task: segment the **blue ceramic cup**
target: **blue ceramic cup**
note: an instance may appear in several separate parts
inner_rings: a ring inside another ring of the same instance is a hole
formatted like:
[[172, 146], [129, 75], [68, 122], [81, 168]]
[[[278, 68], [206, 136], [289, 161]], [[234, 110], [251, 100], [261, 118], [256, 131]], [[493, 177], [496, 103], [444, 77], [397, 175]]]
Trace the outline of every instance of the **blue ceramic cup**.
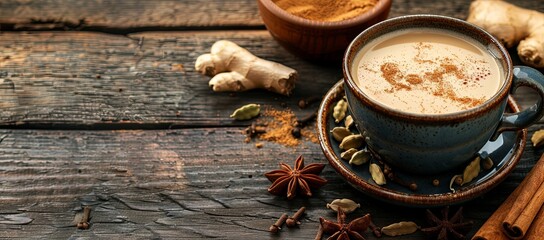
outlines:
[[[434, 174], [447, 171], [467, 164], [486, 143], [504, 131], [517, 131], [527, 127], [541, 119], [544, 113], [543, 107], [544, 93], [544, 76], [537, 70], [522, 66], [514, 66], [507, 51], [498, 40], [482, 29], [464, 21], [448, 17], [432, 15], [413, 15], [394, 18], [382, 22], [364, 31], [353, 40], [347, 49], [343, 61], [344, 87], [349, 106], [358, 129], [366, 139], [369, 148], [388, 164], [407, 172], [419, 174]], [[453, 32], [473, 39], [487, 47], [487, 51], [498, 60], [504, 79], [498, 91], [491, 98], [480, 105], [470, 109], [452, 113], [438, 114], [421, 114], [406, 112], [389, 107], [371, 98], [358, 87], [352, 73], [356, 56], [366, 44], [377, 38], [393, 31], [415, 29], [422, 27]], [[527, 86], [538, 92], [540, 98], [534, 106], [517, 113], [504, 113], [510, 93], [520, 86]]]

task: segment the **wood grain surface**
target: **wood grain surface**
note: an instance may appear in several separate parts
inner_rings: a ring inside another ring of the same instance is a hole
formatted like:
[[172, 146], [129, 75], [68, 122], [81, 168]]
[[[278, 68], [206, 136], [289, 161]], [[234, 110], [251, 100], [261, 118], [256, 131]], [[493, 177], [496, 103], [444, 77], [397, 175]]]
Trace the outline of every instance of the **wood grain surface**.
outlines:
[[[314, 239], [320, 215], [334, 221], [335, 215], [324, 206], [335, 198], [350, 198], [362, 204], [353, 216], [371, 213], [376, 223], [381, 226], [400, 221], [412, 221], [427, 227], [423, 209], [395, 206], [369, 197], [351, 187], [328, 165], [322, 175], [330, 182], [310, 198], [296, 198], [291, 201], [269, 194], [266, 190], [270, 184], [263, 174], [278, 167], [280, 161], [292, 164], [297, 155], [304, 154], [307, 163], [327, 163], [318, 144], [306, 141], [298, 147], [287, 147], [266, 141], [260, 150], [253, 143], [246, 144], [240, 131], [251, 122], [235, 122], [228, 117], [234, 109], [250, 102], [278, 108], [290, 108], [299, 116], [312, 112], [316, 108], [298, 109], [297, 102], [303, 98], [322, 95], [343, 76], [339, 65], [316, 65], [297, 58], [279, 46], [265, 29], [259, 17], [255, 0], [225, 0], [199, 1], [189, 0], [147, 1], [3, 0], [0, 6], [0, 239]], [[288, 97], [259, 90], [233, 94], [212, 92], [207, 85], [209, 78], [193, 70], [196, 57], [209, 51], [212, 44], [219, 39], [229, 39], [248, 49], [256, 55], [295, 68], [301, 76], [293, 95]], [[467, 219], [475, 221], [471, 236], [528, 173], [544, 149], [535, 149], [528, 143], [520, 163], [505, 182], [481, 197], [463, 204]], [[393, 0], [390, 17], [429, 12], [465, 19], [470, 1]], [[301, 205], [309, 208], [299, 228], [284, 229], [276, 236], [265, 231], [283, 213], [293, 214]], [[74, 224], [81, 218], [82, 206], [92, 206], [89, 230], [77, 230]], [[531, 91], [521, 88], [515, 97], [525, 109], [537, 99]], [[518, 5], [544, 11], [542, 1], [521, 0], [512, 2]], [[422, 239], [420, 232], [408, 236], [382, 239]], [[544, 125], [542, 121], [530, 129], [529, 137]], [[366, 239], [377, 239], [367, 231]]]
[[[342, 77], [341, 65], [320, 66], [298, 59], [279, 46], [266, 31], [245, 31], [161, 32], [134, 33], [127, 36], [87, 32], [6, 32], [0, 35], [0, 122], [0, 126], [26, 128], [57, 128], [98, 129], [108, 128], [125, 129], [159, 129], [198, 126], [240, 125], [229, 117], [230, 113], [240, 106], [250, 103], [278, 105], [282, 103], [294, 109], [300, 99], [312, 96], [321, 96]], [[208, 86], [209, 77], [200, 74], [194, 70], [194, 61], [200, 55], [208, 52], [212, 44], [219, 39], [228, 39], [246, 48], [259, 57], [282, 63], [298, 70], [300, 77], [292, 96], [288, 97], [259, 90], [233, 94], [225, 93], [214, 93]], [[525, 91], [515, 97], [528, 106], [536, 95], [530, 91]]]
[[[174, 30], [212, 28], [260, 28], [264, 28], [257, 9], [256, 0], [208, 0], [204, 2], [196, 0], [166, 0], [144, 1], [137, 0], [115, 1], [91, 0], [84, 1], [70, 0], [2, 0], [0, 4], [0, 30], [83, 30], [127, 33], [128, 32], [164, 29]], [[390, 16], [393, 17], [411, 14], [438, 14], [460, 18], [466, 18], [471, 0], [443, 1], [417, 0], [395, 0], [392, 6]], [[544, 7], [541, 1], [523, 0], [512, 1], [519, 6], [543, 11]]]
[[181, 30], [189, 28], [263, 28], [262, 23], [258, 14], [256, 1], [250, 0], [209, 0], [205, 1], [191, 0], [178, 1], [174, 0], [142, 1], [138, 0], [116, 1], [90, 0], [86, 1], [68, 0], [6, 0], [0, 2], [0, 24], [4, 29], [15, 30], [96, 30], [121, 32], [164, 29]]
[[[72, 125], [76, 128], [103, 128], [104, 124], [124, 128], [164, 128], [180, 126], [203, 126], [236, 125], [229, 117], [233, 110], [248, 103], [275, 104], [282, 102], [293, 108], [301, 98], [321, 95], [342, 77], [340, 66], [318, 66], [298, 59], [281, 48], [266, 31], [207, 31], [203, 32], [151, 32], [132, 34], [127, 36], [84, 32], [34, 32], [30, 33], [8, 32], [0, 35], [0, 92], [0, 98], [3, 110], [0, 114], [0, 125], [35, 127], [52, 127]], [[219, 39], [229, 39], [250, 50], [257, 56], [282, 63], [298, 70], [300, 78], [292, 96], [288, 97], [259, 90], [234, 94], [212, 92], [208, 86], [209, 77], [200, 74], [194, 70], [194, 61], [199, 55], [209, 52], [212, 44]]]
[[[230, 239], [313, 239], [320, 216], [333, 220], [335, 214], [325, 208], [326, 203], [338, 198], [351, 198], [363, 206], [350, 216], [372, 213], [377, 225], [383, 226], [402, 220], [414, 221], [421, 226], [426, 226], [422, 210], [396, 206], [370, 198], [351, 188], [329, 165], [321, 175], [330, 181], [311, 198], [297, 198], [291, 201], [268, 194], [266, 189], [270, 184], [263, 174], [278, 167], [280, 160], [292, 165], [297, 155], [304, 154], [307, 164], [327, 162], [317, 144], [307, 142], [294, 149], [268, 142], [259, 150], [252, 144], [245, 144], [239, 128], [201, 128], [173, 130], [87, 131], [8, 130], [0, 130], [1, 141], [0, 146], [0, 174], [2, 178], [0, 185], [0, 235], [4, 237], [36, 238], [152, 238], [181, 239], [209, 238]], [[515, 187], [529, 170], [535, 160], [543, 151], [528, 146], [519, 166], [505, 182], [491, 192], [464, 205], [466, 218], [475, 221], [474, 232]], [[283, 212], [292, 214], [303, 204], [308, 210], [299, 229], [283, 229], [279, 235], [270, 235], [266, 230]], [[91, 228], [87, 230], [76, 230], [73, 221], [84, 205], [92, 206]], [[422, 235], [414, 234], [399, 239], [420, 239]], [[368, 239], [375, 239], [368, 231]]]

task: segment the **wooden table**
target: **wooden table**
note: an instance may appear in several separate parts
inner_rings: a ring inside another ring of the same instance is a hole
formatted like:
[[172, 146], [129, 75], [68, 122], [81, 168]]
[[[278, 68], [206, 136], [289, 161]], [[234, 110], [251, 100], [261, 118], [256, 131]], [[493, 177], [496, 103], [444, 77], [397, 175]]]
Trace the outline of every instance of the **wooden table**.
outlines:
[[[221, 239], [314, 239], [320, 215], [333, 220], [336, 214], [325, 208], [326, 203], [338, 198], [350, 198], [362, 204], [357, 214], [371, 213], [380, 226], [408, 219], [425, 227], [424, 210], [391, 205], [364, 195], [348, 185], [329, 165], [321, 175], [330, 181], [311, 198], [297, 198], [291, 201], [271, 195], [266, 190], [270, 183], [262, 174], [278, 167], [280, 160], [292, 164], [297, 155], [303, 154], [308, 162], [327, 163], [318, 144], [307, 142], [293, 148], [267, 142], [259, 150], [252, 144], [246, 144], [240, 131], [248, 124], [231, 120], [228, 115], [237, 107], [250, 103], [279, 108], [286, 106], [299, 115], [310, 113], [312, 109], [298, 109], [297, 102], [302, 98], [324, 94], [342, 75], [339, 65], [318, 66], [295, 57], [279, 46], [264, 28], [254, 0], [165, 1], [146, 1], [4, 0], [0, 5], [0, 238], [94, 239], [149, 238], [182, 239], [214, 238]], [[198, 55], [208, 52], [214, 42], [221, 39], [232, 40], [259, 56], [297, 69], [301, 76], [293, 95], [286, 97], [260, 90], [234, 94], [212, 92], [208, 87], [208, 78], [194, 71], [194, 61]], [[522, 160], [513, 173], [500, 185], [483, 196], [464, 204], [466, 218], [475, 222], [471, 236], [518, 184], [544, 151], [527, 144]], [[420, 13], [436, 13], [465, 19], [470, 1], [394, 0], [390, 17]], [[270, 235], [266, 229], [283, 213], [291, 214], [302, 205], [309, 208], [298, 229], [283, 229], [279, 235]], [[92, 206], [89, 230], [77, 230], [73, 221], [80, 218], [82, 206]], [[524, 108], [535, 100], [534, 94], [523, 91], [515, 96]], [[544, 11], [542, 1], [517, 0], [518, 5]], [[421, 239], [420, 232], [396, 239]], [[531, 126], [529, 136], [544, 125]], [[375, 239], [368, 231], [367, 239]]]

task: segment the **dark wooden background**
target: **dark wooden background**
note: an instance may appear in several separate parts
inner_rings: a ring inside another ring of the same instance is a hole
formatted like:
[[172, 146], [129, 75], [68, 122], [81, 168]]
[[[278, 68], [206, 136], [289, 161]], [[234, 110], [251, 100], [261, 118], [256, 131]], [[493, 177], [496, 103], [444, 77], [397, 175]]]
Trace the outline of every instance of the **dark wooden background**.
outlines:
[[[318, 145], [310, 142], [291, 148], [266, 142], [262, 150], [244, 142], [240, 132], [247, 123], [232, 121], [228, 115], [236, 108], [250, 102], [278, 108], [285, 104], [299, 115], [310, 113], [312, 109], [301, 110], [295, 105], [301, 98], [324, 94], [342, 75], [340, 65], [318, 66], [295, 57], [279, 46], [265, 29], [259, 16], [255, 0], [180, 0], [148, 1], [2, 0], [0, 7], [0, 238], [49, 239], [85, 238], [90, 239], [191, 239], [206, 238], [229, 239], [314, 239], [320, 215], [333, 220], [336, 215], [325, 208], [326, 203], [338, 198], [351, 198], [363, 205], [354, 215], [371, 213], [379, 226], [409, 219], [425, 227], [423, 210], [391, 205], [368, 197], [350, 187], [332, 168], [327, 166], [322, 175], [330, 181], [313, 198], [297, 198], [291, 201], [267, 193], [268, 182], [262, 174], [276, 168], [280, 161], [293, 162], [297, 155], [303, 154], [309, 163], [326, 161]], [[209, 51], [211, 45], [219, 39], [229, 39], [248, 49], [256, 55], [297, 69], [301, 76], [293, 95], [286, 97], [260, 90], [234, 94], [212, 92], [208, 87], [208, 79], [193, 70], [196, 57]], [[474, 221], [473, 234], [523, 178], [543, 152], [528, 145], [520, 164], [505, 182], [481, 197], [464, 204], [467, 219]], [[470, 1], [394, 0], [390, 17], [420, 13], [434, 13], [465, 19]], [[266, 231], [281, 213], [292, 213], [304, 204], [308, 209], [299, 229], [285, 229], [278, 235], [271, 235]], [[82, 206], [93, 208], [90, 230], [79, 230], [74, 227], [74, 219], [78, 219]], [[519, 0], [513, 2], [521, 6], [544, 11], [543, 1]], [[525, 108], [536, 98], [530, 92], [521, 91], [515, 97]], [[423, 236], [417, 233], [393, 239], [419, 239]], [[542, 121], [530, 129], [530, 135], [544, 125]]]

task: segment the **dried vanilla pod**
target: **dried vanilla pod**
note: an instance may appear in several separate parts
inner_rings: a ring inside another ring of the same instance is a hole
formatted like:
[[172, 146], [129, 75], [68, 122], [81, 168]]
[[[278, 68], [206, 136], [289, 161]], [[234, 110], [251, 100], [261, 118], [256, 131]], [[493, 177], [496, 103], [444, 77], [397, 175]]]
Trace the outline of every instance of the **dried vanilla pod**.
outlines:
[[345, 160], [350, 160], [352, 158], [353, 154], [355, 154], [358, 150], [354, 148], [351, 148], [341, 153], [341, 158]]
[[341, 142], [346, 137], [353, 134], [351, 131], [344, 127], [336, 127], [331, 130], [331, 132], [333, 137], [336, 141]]
[[335, 120], [336, 123], [338, 123], [344, 119], [346, 115], [348, 105], [346, 100], [344, 99], [342, 99], [338, 101], [333, 109], [333, 116]]
[[352, 155], [350, 161], [349, 159], [349, 164], [354, 165], [361, 165], [366, 163], [371, 159], [371, 155], [369, 150], [365, 149], [358, 151], [353, 154]]
[[419, 228], [419, 227], [416, 223], [409, 221], [400, 221], [402, 222], [395, 223], [381, 228], [381, 232], [386, 235], [389, 236], [397, 236], [410, 234], [416, 232]]
[[350, 199], [336, 199], [332, 201], [333, 202], [327, 204], [326, 207], [333, 210], [333, 211], [338, 212], [339, 207], [340, 208], [344, 211], [343, 212], [347, 214], [352, 212], [356, 210], [356, 209], [360, 207], [360, 204], [357, 203]]
[[492, 168], [494, 165], [494, 163], [492, 159], [488, 156], [489, 157], [484, 158], [482, 162], [481, 163], [482, 167], [484, 170], [488, 170]]
[[345, 117], [345, 123], [344, 121], [345, 128], [349, 129], [353, 124], [354, 122], [353, 117], [350, 115], [349, 115]]
[[352, 148], [357, 148], [355, 149], [362, 147], [364, 143], [364, 137], [359, 134], [355, 134], [357, 135], [350, 135], [344, 138], [340, 144], [339, 147], [344, 150], [346, 150]]
[[532, 144], [533, 142], [533, 147], [539, 147], [543, 145], [544, 145], [544, 129], [539, 129], [541, 130], [536, 131], [531, 138]]
[[256, 104], [247, 104], [235, 110], [230, 116], [230, 117], [235, 119], [238, 120], [248, 120], [255, 117], [259, 115], [260, 111], [260, 105]]
[[372, 163], [369, 167], [369, 171], [371, 174], [372, 178], [377, 185], [382, 185], [386, 184], [386, 179], [379, 165]]
[[476, 177], [477, 177], [480, 171], [480, 163], [481, 159], [479, 155], [478, 157], [477, 157], [469, 163], [469, 164], [465, 169], [463, 173], [463, 181], [461, 185], [463, 185], [471, 181]]

